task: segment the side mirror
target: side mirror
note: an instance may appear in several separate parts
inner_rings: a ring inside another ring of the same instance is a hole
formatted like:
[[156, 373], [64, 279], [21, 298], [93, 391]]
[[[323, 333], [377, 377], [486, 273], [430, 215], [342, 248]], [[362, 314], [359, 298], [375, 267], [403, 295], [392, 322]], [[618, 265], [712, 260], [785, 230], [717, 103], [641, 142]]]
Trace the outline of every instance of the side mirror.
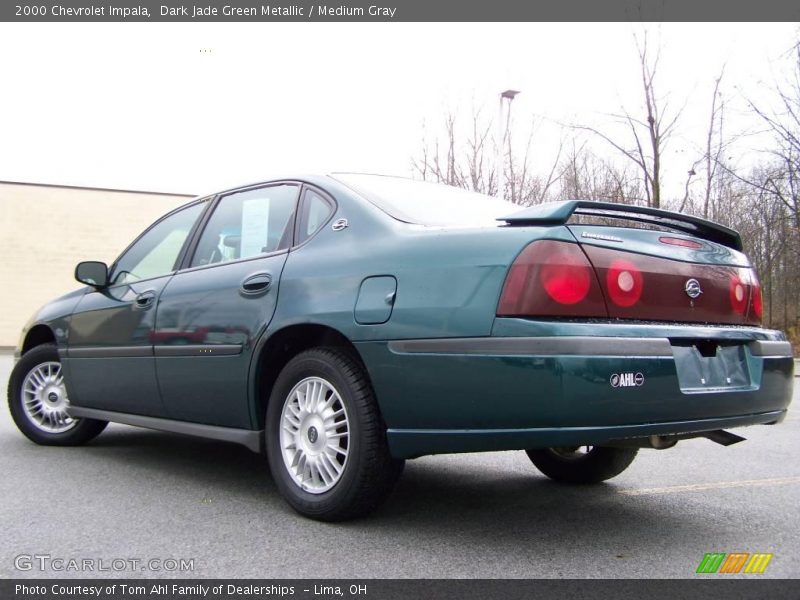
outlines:
[[85, 261], [79, 263], [75, 269], [75, 279], [79, 282], [97, 288], [102, 288], [108, 286], [108, 267], [104, 262], [94, 261]]

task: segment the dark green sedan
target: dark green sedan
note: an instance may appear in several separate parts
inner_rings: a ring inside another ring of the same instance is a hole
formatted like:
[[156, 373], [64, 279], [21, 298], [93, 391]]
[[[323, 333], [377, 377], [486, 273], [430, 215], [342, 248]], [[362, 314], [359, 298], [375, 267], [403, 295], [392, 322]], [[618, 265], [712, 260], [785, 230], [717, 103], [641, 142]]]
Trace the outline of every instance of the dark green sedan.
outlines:
[[704, 437], [725, 445], [743, 440], [728, 428], [780, 422], [786, 415], [793, 383], [792, 348], [780, 332], [761, 328], [761, 289], [737, 233], [719, 224], [659, 209], [572, 200], [526, 208], [447, 186], [382, 176], [339, 174], [275, 180], [199, 198], [163, 217], [136, 239], [110, 267], [100, 262], [80, 262], [74, 275], [85, 286], [39, 309], [23, 331], [9, 387], [9, 409], [19, 429], [36, 444], [73, 446], [93, 439], [109, 421], [235, 442], [266, 454], [276, 486], [294, 509], [314, 519], [342, 520], [371, 512], [390, 492], [407, 459], [434, 453], [523, 450], [546, 476], [568, 483], [596, 483], [620, 474], [642, 448], [667, 449], [685, 438]]

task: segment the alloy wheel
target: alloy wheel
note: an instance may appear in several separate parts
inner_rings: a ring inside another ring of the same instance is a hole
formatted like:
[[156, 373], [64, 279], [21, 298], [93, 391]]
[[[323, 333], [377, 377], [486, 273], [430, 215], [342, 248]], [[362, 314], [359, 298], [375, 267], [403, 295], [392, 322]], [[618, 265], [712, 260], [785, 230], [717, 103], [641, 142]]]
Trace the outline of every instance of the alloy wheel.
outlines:
[[298, 382], [292, 389], [285, 400], [281, 416], [280, 440], [284, 465], [295, 483], [300, 489], [313, 494], [321, 494], [333, 488], [340, 479], [347, 463], [350, 429], [346, 408], [339, 394], [330, 382], [320, 377], [308, 377]]
[[36, 428], [47, 433], [62, 433], [70, 430], [77, 424], [77, 420], [70, 417], [67, 412], [69, 402], [59, 362], [49, 361], [37, 365], [28, 372], [23, 381], [21, 392], [25, 415]]

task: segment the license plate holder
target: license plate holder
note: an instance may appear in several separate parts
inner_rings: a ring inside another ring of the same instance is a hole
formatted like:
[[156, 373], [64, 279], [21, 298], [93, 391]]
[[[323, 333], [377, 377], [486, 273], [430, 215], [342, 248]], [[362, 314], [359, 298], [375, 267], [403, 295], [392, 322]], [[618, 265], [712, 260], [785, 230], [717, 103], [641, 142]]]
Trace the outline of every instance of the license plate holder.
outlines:
[[673, 344], [672, 349], [681, 391], [690, 393], [748, 389], [753, 388], [745, 344], [721, 344], [704, 341], [700, 342]]

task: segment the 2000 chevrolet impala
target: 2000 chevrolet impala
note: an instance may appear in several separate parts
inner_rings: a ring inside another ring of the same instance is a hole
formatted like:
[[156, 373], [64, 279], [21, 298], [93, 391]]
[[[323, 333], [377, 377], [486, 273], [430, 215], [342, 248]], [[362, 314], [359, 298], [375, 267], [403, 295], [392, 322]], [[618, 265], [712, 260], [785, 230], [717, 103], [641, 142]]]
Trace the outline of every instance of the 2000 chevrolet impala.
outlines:
[[735, 231], [705, 220], [655, 209], [575, 201], [526, 208], [444, 186], [389, 177], [344, 174], [273, 181], [199, 198], [163, 217], [134, 241], [110, 267], [100, 262], [80, 262], [74, 275], [85, 287], [46, 304], [24, 329], [9, 387], [9, 409], [19, 429], [34, 442], [47, 445], [79, 445], [97, 436], [109, 421], [236, 442], [266, 453], [276, 485], [293, 508], [314, 519], [337, 520], [365, 514], [385, 498], [402, 471], [404, 460], [426, 454], [521, 449], [546, 476], [562, 481], [591, 484], [619, 475], [642, 447], [667, 448], [684, 438], [705, 437], [726, 445], [743, 439], [725, 429], [782, 421], [790, 401], [793, 370], [792, 349], [780, 332], [762, 329], [760, 286]]

